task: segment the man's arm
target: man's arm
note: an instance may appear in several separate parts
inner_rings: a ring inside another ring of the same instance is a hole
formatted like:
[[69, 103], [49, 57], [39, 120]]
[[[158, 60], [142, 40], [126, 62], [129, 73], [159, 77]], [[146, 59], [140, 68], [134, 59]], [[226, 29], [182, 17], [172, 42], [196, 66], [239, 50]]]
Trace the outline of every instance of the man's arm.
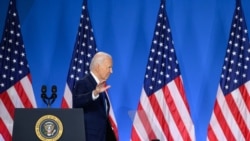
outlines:
[[94, 89], [95, 88], [88, 83], [90, 82], [86, 82], [82, 80], [81, 80], [77, 82], [74, 88], [73, 93], [73, 108], [81, 108], [85, 107], [89, 103], [93, 101], [92, 92]]

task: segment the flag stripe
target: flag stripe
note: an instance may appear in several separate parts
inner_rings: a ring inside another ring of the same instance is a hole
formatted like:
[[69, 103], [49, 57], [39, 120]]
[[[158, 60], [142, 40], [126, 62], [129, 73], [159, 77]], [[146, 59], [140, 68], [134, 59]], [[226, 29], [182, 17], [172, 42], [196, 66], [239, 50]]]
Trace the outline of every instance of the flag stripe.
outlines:
[[[24, 105], [27, 107], [32, 108], [32, 105], [30, 101], [29, 100], [28, 95], [24, 92], [24, 88], [20, 82], [18, 82], [14, 85], [13, 89], [8, 89], [11, 90], [15, 90], [16, 94], [17, 94], [19, 99], [21, 100], [21, 103], [19, 103], [23, 106]], [[11, 100], [15, 100], [17, 99], [13, 99]], [[11, 93], [10, 91], [9, 93]], [[15, 101], [14, 103], [16, 103]]]
[[[137, 109], [139, 110], [139, 114], [141, 114], [140, 119], [143, 121], [143, 120], [146, 116], [148, 123], [141, 122], [143, 123], [141, 124], [149, 124], [148, 129], [145, 130], [148, 131], [147, 134], [153, 134], [153, 136], [150, 136], [149, 140], [150, 139], [157, 139], [159, 137], [163, 138], [165, 141], [165, 137], [162, 129], [161, 126], [161, 124], [164, 124], [159, 121], [158, 121], [157, 117], [158, 113], [156, 114], [154, 113], [154, 109], [156, 104], [153, 104], [158, 102], [160, 101], [151, 101], [153, 95], [161, 96], [162, 94], [160, 89], [159, 91], [149, 97], [146, 94], [144, 90], [142, 96], [141, 105], [142, 109]], [[160, 99], [163, 100], [163, 98]], [[160, 110], [159, 113], [160, 115]], [[139, 130], [141, 130], [140, 128]]]
[[166, 140], [173, 140], [173, 138], [169, 130], [169, 127], [167, 122], [165, 118], [166, 114], [165, 116], [166, 113], [163, 112], [165, 108], [167, 109], [167, 107], [164, 106], [166, 105], [162, 105], [166, 103], [164, 100], [165, 100], [163, 95], [165, 94], [160, 92], [162, 91], [159, 91], [153, 95], [149, 98], [154, 111], [155, 116], [156, 114], [157, 119], [156, 123], [158, 120], [162, 130], [161, 133], [162, 131], [167, 138], [169, 138]]
[[[134, 141], [147, 140], [142, 138], [149, 138], [148, 134], [146, 130], [148, 129], [144, 128], [144, 124], [142, 122], [140, 117], [141, 115], [142, 108], [141, 103], [139, 103], [138, 108], [138, 110], [136, 114], [135, 113], [134, 122], [134, 126], [131, 128], [135, 129], [133, 131], [136, 133], [132, 133], [132, 135], [131, 140]], [[144, 117], [145, 118], [147, 118], [146, 114]]]
[[[184, 95], [180, 93], [183, 88], [181, 85], [181, 81], [180, 77], [177, 77], [173, 82], [173, 83], [171, 82], [167, 85], [170, 90], [168, 98], [166, 99], [167, 103], [170, 103], [167, 105], [171, 105], [170, 110], [170, 111], [173, 116], [174, 121], [176, 124], [178, 128], [178, 130], [181, 134], [181, 135], [186, 141], [190, 141], [191, 139], [189, 135], [189, 133], [187, 129], [188, 128], [192, 129], [193, 127], [192, 125], [191, 127], [185, 123], [189, 123], [192, 122], [190, 116], [189, 116], [190, 114], [188, 110], [188, 108], [182, 108], [184, 107], [188, 107], [187, 103], [184, 101], [188, 101], [184, 98]], [[177, 95], [172, 96], [171, 93], [173, 93]], [[189, 131], [192, 132], [192, 130]], [[186, 122], [183, 121], [188, 121]], [[193, 138], [192, 140], [194, 140]]]
[[226, 101], [224, 96], [223, 95], [223, 94], [218, 95], [220, 96], [218, 101], [217, 102], [217, 106], [221, 108], [215, 109], [215, 112], [216, 110], [215, 114], [218, 115], [219, 123], [222, 129], [224, 129], [221, 131], [223, 131], [226, 136], [227, 134], [226, 138], [227, 140], [231, 139], [236, 140], [233, 134], [233, 131], [229, 129], [231, 128], [235, 128], [235, 123], [234, 125], [233, 123], [234, 127], [230, 127], [227, 123], [234, 122], [234, 120], [232, 120], [231, 114], [229, 112], [229, 108], [225, 101]]
[[[170, 86], [165, 85], [162, 89], [162, 91], [160, 91], [156, 92], [157, 96], [159, 95], [158, 102], [161, 99], [165, 100], [161, 102], [162, 107], [161, 107], [164, 112], [163, 114], [165, 118], [166, 126], [167, 124], [169, 129], [168, 134], [165, 134], [166, 138], [169, 140], [182, 140], [178, 138], [182, 137], [181, 136], [180, 132], [178, 130], [176, 123], [174, 119], [174, 114], [171, 114], [173, 110], [173, 109], [177, 110], [175, 105], [175, 101], [174, 103], [173, 98], [171, 95], [170, 88]], [[176, 94], [178, 94], [177, 92]], [[174, 112], [176, 112], [175, 110]], [[162, 122], [161, 124], [163, 124]], [[164, 129], [163, 130], [164, 132]]]
[[[119, 140], [119, 135], [118, 131], [117, 122], [116, 123], [114, 112], [112, 107], [112, 103], [110, 102], [109, 117], [108, 117], [111, 124], [111, 126], [115, 134], [117, 140], [118, 138]], [[107, 90], [106, 93], [106, 94], [109, 101], [110, 101], [109, 95]]]
[[68, 84], [66, 84], [65, 89], [64, 95], [62, 101], [61, 107], [63, 108], [67, 108], [72, 107], [72, 95], [71, 91], [68, 86]]
[[[219, 93], [217, 99], [219, 100], [216, 100], [215, 107], [216, 107], [218, 108], [214, 109], [214, 113], [218, 121], [219, 126], [216, 128], [219, 128], [224, 129], [222, 131], [224, 135], [222, 136], [226, 135], [228, 136], [225, 136], [226, 140], [230, 139], [235, 140], [235, 138], [231, 130], [230, 129], [230, 128], [234, 128], [235, 126], [235, 125], [234, 123], [234, 127], [229, 127], [228, 122], [230, 123], [229, 118], [231, 119], [231, 115], [227, 115], [230, 113], [228, 113], [229, 109], [227, 104], [223, 104], [225, 100], [225, 99], [222, 93]], [[223, 135], [216, 135], [218, 139], [221, 139], [221, 136]], [[214, 128], [213, 125], [212, 128]], [[217, 133], [216, 131], [215, 133]]]
[[0, 118], [0, 128], [1, 126], [0, 130], [0, 134], [1, 132], [0, 137], [0, 141], [5, 141], [3, 140], [10, 141], [12, 137], [11, 136], [10, 132], [7, 132], [7, 130], [8, 130], [1, 117]]
[[139, 105], [138, 110], [140, 111], [138, 115], [140, 119], [143, 124], [144, 127], [143, 128], [145, 129], [149, 139], [153, 139], [157, 137], [156, 136], [154, 132], [154, 129], [153, 131], [150, 123], [153, 123], [149, 121], [148, 116], [146, 116], [147, 114], [143, 108], [142, 105]]
[[15, 85], [14, 85], [8, 89], [7, 92], [8, 95], [10, 99], [9, 102], [10, 100], [13, 105], [9, 111], [12, 112], [13, 111], [14, 112], [15, 107], [24, 107], [23, 103], [22, 102], [20, 96], [19, 98], [18, 90], [15, 89]]
[[242, 100], [245, 102], [241, 103], [240, 103], [236, 105], [243, 104], [242, 106], [246, 107], [243, 109], [247, 109], [244, 111], [250, 111], [250, 101], [249, 103], [250, 99], [249, 93], [250, 94], [248, 89], [246, 89], [250, 87], [249, 84], [250, 84], [248, 81], [246, 84], [240, 87], [239, 86], [239, 90], [242, 95]]
[[[242, 131], [244, 133], [242, 133], [245, 139], [247, 137], [248, 131], [243, 131], [245, 130], [243, 129], [248, 129], [246, 123], [245, 125], [245, 120], [242, 115], [241, 112], [248, 110], [246, 108], [242, 108], [242, 111], [238, 110], [243, 106], [245, 106], [244, 102], [242, 102], [243, 100], [241, 96], [241, 94], [244, 94], [236, 90], [237, 91], [236, 93], [232, 93], [226, 96], [225, 98], [228, 105], [230, 105], [229, 108], [231, 112], [233, 120], [237, 123], [234, 124], [237, 124], [240, 132]], [[237, 95], [238, 97], [238, 99], [235, 97], [232, 96]], [[245, 86], [240, 86], [243, 87]], [[241, 89], [240, 87], [239, 89]], [[242, 128], [243, 130], [241, 130]], [[236, 100], [238, 101], [235, 101]], [[235, 108], [236, 107], [238, 108]]]
[[[130, 141], [135, 140], [136, 141], [140, 141], [140, 137], [138, 135], [136, 130], [134, 126], [132, 128], [132, 132]], [[135, 119], [136, 121], [136, 118]], [[141, 124], [140, 123], [140, 125], [141, 125]]]
[[[37, 106], [35, 96], [33, 91], [33, 87], [31, 81], [31, 74], [28, 74], [19, 81], [21, 82], [19, 82], [21, 86], [20, 87], [22, 90], [23, 88], [23, 94], [24, 94], [26, 98], [23, 102], [26, 108], [36, 108]], [[19, 91], [18, 92], [20, 95]]]
[[[208, 136], [206, 140], [208, 141], [209, 139], [213, 141], [218, 141], [218, 140], [214, 132], [212, 127], [209, 125], [208, 130], [208, 132], [211, 134], [208, 134]], [[214, 114], [213, 113], [213, 115], [214, 115]]]
[[8, 112], [11, 116], [12, 120], [14, 117], [14, 112], [15, 108], [14, 104], [13, 104], [9, 94], [7, 93], [9, 92], [5, 92], [0, 95], [0, 96], [2, 103], [3, 101], [3, 106]]
[[[208, 137], [210, 137], [210, 136], [210, 131], [212, 135], [211, 136], [211, 137], [215, 137], [214, 136], [218, 139], [215, 140], [227, 140], [225, 136], [224, 135], [222, 128], [220, 128], [220, 124], [219, 123], [218, 118], [223, 118], [222, 121], [225, 121], [224, 117], [223, 117], [221, 112], [219, 108], [217, 109], [215, 109], [212, 114], [212, 117], [210, 123], [209, 127], [210, 125], [211, 130], [208, 131], [209, 135]], [[220, 99], [219, 98], [219, 94], [217, 95], [217, 99], [215, 102], [215, 107], [219, 107], [217, 106], [218, 104], [217, 100]], [[209, 140], [214, 141], [214, 138], [209, 138]], [[219, 135], [221, 136], [218, 136]]]
[[[3, 125], [7, 127], [5, 128], [6, 127], [2, 127], [2, 125], [0, 125], [1, 128], [8, 129], [8, 130], [4, 132], [8, 132], [10, 135], [12, 131], [12, 129], [13, 125], [12, 127], [13, 118], [11, 114], [10, 114], [6, 108], [7, 105], [4, 104], [2, 99], [0, 99], [0, 106], [1, 112], [0, 117], [5, 125]], [[2, 135], [2, 132], [1, 133]]]
[[109, 116], [109, 121], [111, 122], [111, 126], [114, 132], [117, 139], [118, 139], [119, 135], [118, 134], [118, 130], [116, 121], [114, 121], [115, 117], [113, 116]]

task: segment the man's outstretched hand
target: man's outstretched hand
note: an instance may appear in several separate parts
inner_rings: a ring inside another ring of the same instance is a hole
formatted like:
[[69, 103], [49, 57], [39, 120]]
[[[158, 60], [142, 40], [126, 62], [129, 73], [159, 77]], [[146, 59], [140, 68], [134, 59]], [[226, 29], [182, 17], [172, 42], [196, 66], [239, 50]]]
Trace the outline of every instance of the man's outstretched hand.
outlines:
[[104, 81], [102, 82], [97, 85], [95, 90], [94, 91], [94, 95], [96, 96], [101, 93], [105, 91], [111, 87], [110, 85], [106, 85], [106, 81]]

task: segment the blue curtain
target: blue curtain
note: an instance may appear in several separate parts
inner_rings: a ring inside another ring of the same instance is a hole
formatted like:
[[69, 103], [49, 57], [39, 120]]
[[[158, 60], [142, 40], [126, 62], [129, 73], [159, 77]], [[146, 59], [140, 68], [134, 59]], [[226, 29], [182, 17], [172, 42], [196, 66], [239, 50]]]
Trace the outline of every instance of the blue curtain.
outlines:
[[[235, 5], [235, 0], [166, 0], [167, 12], [174, 40], [174, 44], [179, 62], [187, 98], [190, 106], [191, 115], [195, 125], [196, 135], [196, 140], [201, 141], [205, 141], [206, 137], [207, 129], [214, 104], [224, 57], [227, 45], [231, 23]], [[108, 82], [111, 86], [109, 93], [118, 124], [121, 141], [128, 141], [130, 137], [132, 122], [132, 118], [130, 114], [135, 111], [140, 98], [146, 65], [151, 44], [160, 0], [88, 0], [89, 12], [97, 44], [97, 48], [101, 51], [105, 51], [111, 54], [114, 60], [113, 73]], [[70, 61], [74, 45], [81, 12], [82, 0], [16, 0], [21, 24], [21, 28], [28, 61], [31, 70], [33, 85], [37, 101], [38, 107], [46, 107], [41, 98], [41, 86], [44, 84], [50, 87], [55, 84], [58, 88], [58, 96], [56, 102], [51, 106], [56, 108], [60, 106], [64, 90]], [[8, 0], [0, 0], [0, 38], [3, 31], [8, 4]], [[250, 29], [250, 0], [242, 0], [246, 20], [248, 29]]]

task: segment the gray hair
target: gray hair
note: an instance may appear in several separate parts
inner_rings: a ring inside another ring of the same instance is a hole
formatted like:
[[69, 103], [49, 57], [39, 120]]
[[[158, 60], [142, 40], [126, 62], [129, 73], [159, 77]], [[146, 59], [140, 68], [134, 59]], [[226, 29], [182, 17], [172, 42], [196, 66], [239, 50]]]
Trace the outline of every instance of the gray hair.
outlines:
[[90, 70], [93, 70], [96, 65], [101, 64], [103, 63], [106, 58], [112, 58], [110, 54], [103, 52], [97, 52], [92, 59], [90, 65]]

